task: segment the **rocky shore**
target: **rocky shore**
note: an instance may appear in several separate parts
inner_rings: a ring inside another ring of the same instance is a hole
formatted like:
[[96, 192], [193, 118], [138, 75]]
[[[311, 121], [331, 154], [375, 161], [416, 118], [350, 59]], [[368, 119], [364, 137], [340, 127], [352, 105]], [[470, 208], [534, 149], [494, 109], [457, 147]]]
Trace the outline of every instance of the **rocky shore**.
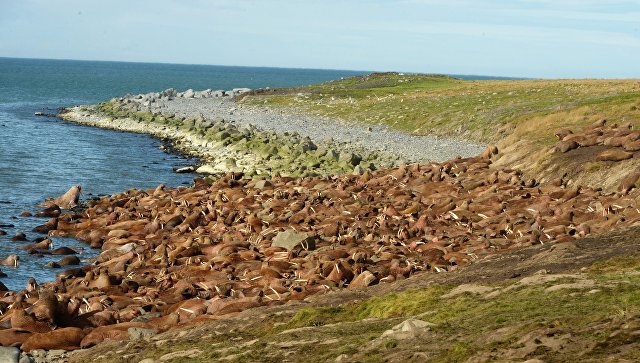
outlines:
[[[64, 210], [77, 204], [80, 187], [46, 204], [47, 209], [33, 213], [50, 219], [35, 230], [50, 236], [76, 238], [101, 251], [91, 265], [63, 270], [54, 281], [39, 285], [31, 280], [23, 291], [2, 291], [0, 301], [0, 351], [13, 361], [65, 360], [71, 350], [86, 350], [105, 341], [152, 341], [157, 334], [191, 328], [196, 324], [225, 319], [252, 308], [299, 303], [332, 291], [357, 291], [376, 285], [392, 283], [425, 273], [448, 274], [470, 264], [514, 249], [573, 241], [615, 229], [637, 226], [640, 221], [638, 172], [621, 184], [617, 192], [582, 187], [561, 176], [543, 184], [517, 170], [495, 165], [502, 156], [494, 146], [468, 157], [450, 157], [447, 161], [404, 163], [476, 151], [478, 146], [433, 138], [426, 148], [423, 139], [376, 129], [359, 128], [297, 115], [277, 115], [277, 111], [239, 105], [230, 98], [247, 90], [240, 89], [229, 92], [207, 91], [178, 93], [172, 90], [152, 94], [122, 97], [97, 105], [71, 108], [61, 115], [66, 119], [100, 127], [144, 133], [172, 140], [179, 150], [201, 156], [206, 162], [199, 171], [218, 178], [195, 178], [192, 187], [133, 190], [92, 201], [85, 209]], [[637, 136], [630, 128], [598, 122], [581, 131], [560, 132], [554, 153], [563, 154], [594, 147], [588, 156], [614, 164], [635, 157]], [[46, 237], [21, 247], [43, 252], [49, 248]], [[429, 153], [432, 146], [444, 154]]]
[[283, 304], [340, 289], [357, 289], [400, 280], [425, 272], [444, 273], [507, 250], [541, 244], [571, 241], [610, 230], [639, 224], [637, 192], [633, 187], [616, 194], [568, 185], [562, 179], [544, 186], [515, 170], [490, 168], [498, 150], [490, 147], [482, 155], [436, 163], [412, 164], [355, 175], [295, 178], [274, 176], [271, 180], [248, 180], [239, 172], [230, 172], [216, 180], [196, 179], [192, 187], [168, 188], [161, 186], [151, 190], [131, 191], [94, 201], [85, 211], [59, 214], [37, 229], [50, 235], [77, 238], [102, 251], [92, 265], [60, 272], [56, 281], [37, 287], [31, 284], [21, 292], [6, 292], [0, 300], [2, 308], [0, 343], [5, 346], [20, 346], [23, 351], [89, 348], [106, 340], [133, 340], [211, 320], [217, 320], [254, 307]]
[[172, 141], [179, 151], [201, 157], [205, 163], [197, 167], [197, 172], [220, 175], [229, 172], [242, 172], [248, 177], [293, 176], [291, 177], [353, 173], [359, 175], [364, 172], [396, 166], [403, 162], [442, 161], [459, 155], [466, 157], [478, 154], [485, 147], [462, 141], [424, 136], [415, 136], [387, 130], [378, 126], [347, 125], [336, 121], [292, 112], [253, 106], [235, 102], [233, 96], [244, 93], [248, 89], [237, 89], [229, 91], [191, 91], [180, 92], [170, 89], [162, 92], [121, 97], [98, 105], [72, 107], [59, 115], [67, 120], [104, 128], [149, 134]]

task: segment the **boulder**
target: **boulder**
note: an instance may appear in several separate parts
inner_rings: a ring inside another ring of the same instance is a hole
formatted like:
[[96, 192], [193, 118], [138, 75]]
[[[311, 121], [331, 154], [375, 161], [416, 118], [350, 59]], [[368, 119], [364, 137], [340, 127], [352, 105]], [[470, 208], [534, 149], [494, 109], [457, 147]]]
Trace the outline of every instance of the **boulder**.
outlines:
[[300, 149], [304, 152], [307, 152], [317, 150], [318, 147], [309, 139], [305, 140], [299, 144]]
[[266, 188], [274, 186], [273, 185], [273, 183], [271, 181], [267, 180], [260, 180], [256, 182], [254, 187], [257, 189], [262, 190]]
[[194, 90], [192, 89], [188, 89], [183, 93], [183, 97], [186, 98], [194, 98], [195, 94]]
[[236, 160], [232, 158], [228, 158], [218, 163], [214, 166], [214, 170], [218, 172], [222, 172], [223, 173], [235, 171], [237, 169], [237, 165]]
[[170, 88], [160, 92], [159, 96], [161, 97], [170, 98], [175, 97], [177, 96], [177, 92], [174, 88]]
[[140, 327], [132, 327], [128, 329], [129, 340], [142, 340], [153, 336], [157, 334], [157, 330], [148, 329]]
[[0, 362], [14, 363], [18, 363], [19, 361], [20, 353], [20, 349], [19, 349], [15, 347], [8, 347], [2, 346], [4, 347], [0, 347]]
[[187, 167], [178, 168], [173, 171], [176, 173], [190, 173], [195, 171], [197, 169], [193, 166], [185, 166]]
[[382, 334], [381, 338], [389, 338], [398, 340], [413, 339], [430, 330], [435, 324], [424, 321], [419, 319], [409, 318], [401, 323], [386, 331]]
[[196, 173], [203, 174], [216, 174], [219, 172], [211, 165], [206, 164], [199, 167], [195, 170]]
[[361, 162], [362, 158], [362, 157], [352, 152], [341, 152], [338, 159], [339, 162], [345, 162], [350, 164], [355, 167], [357, 165]]
[[276, 247], [283, 247], [288, 250], [292, 250], [300, 247], [306, 250], [315, 250], [315, 239], [306, 233], [297, 231], [292, 229], [287, 230], [279, 233], [274, 237], [271, 246]]

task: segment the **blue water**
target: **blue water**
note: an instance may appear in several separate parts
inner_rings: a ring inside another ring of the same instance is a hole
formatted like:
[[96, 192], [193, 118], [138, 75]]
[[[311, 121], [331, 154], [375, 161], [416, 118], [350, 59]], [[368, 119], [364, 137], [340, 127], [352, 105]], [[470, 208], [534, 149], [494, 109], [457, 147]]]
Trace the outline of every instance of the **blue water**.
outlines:
[[[315, 83], [364, 73], [351, 71], [160, 64], [0, 58], [0, 229], [7, 231], [7, 236], [0, 236], [0, 259], [12, 254], [19, 254], [22, 263], [16, 268], [0, 266], [8, 276], [0, 279], [9, 289], [22, 289], [29, 277], [35, 277], [38, 282], [54, 279], [59, 270], [45, 269], [45, 263], [62, 257], [37, 257], [15, 248], [28, 242], [12, 242], [10, 238], [18, 232], [25, 232], [30, 241], [42, 235], [31, 232], [34, 227], [45, 222], [45, 219], [18, 217], [22, 211], [38, 211], [37, 204], [46, 198], [62, 194], [73, 185], [80, 184], [83, 188], [83, 198], [121, 192], [132, 188], [143, 189], [152, 188], [162, 183], [172, 186], [189, 185], [195, 175], [175, 174], [172, 169], [193, 163], [182, 156], [167, 154], [160, 149], [161, 142], [148, 136], [111, 131], [77, 125], [54, 118], [36, 117], [33, 112], [55, 113], [59, 107], [98, 102], [122, 95], [158, 91], [173, 87], [179, 90], [192, 89], [229, 89], [239, 87], [282, 87]], [[84, 245], [74, 240], [56, 238], [53, 247]], [[98, 251], [85, 250], [81, 258], [93, 255]]]

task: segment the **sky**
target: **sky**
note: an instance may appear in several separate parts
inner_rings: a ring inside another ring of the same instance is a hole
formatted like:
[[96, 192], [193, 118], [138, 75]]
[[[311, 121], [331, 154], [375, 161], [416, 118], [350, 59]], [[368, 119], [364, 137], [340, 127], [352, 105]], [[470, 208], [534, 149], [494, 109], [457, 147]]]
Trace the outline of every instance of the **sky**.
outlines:
[[640, 78], [640, 0], [287, 0], [56, 0], [0, 0], [0, 57], [14, 57], [228, 65], [462, 74], [542, 78]]

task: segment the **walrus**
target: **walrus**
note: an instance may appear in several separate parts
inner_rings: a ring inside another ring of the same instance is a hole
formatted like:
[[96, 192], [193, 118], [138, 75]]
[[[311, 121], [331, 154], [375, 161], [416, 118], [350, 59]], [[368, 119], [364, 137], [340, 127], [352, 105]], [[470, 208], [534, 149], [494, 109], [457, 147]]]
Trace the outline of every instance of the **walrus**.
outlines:
[[81, 185], [76, 185], [71, 188], [65, 193], [61, 196], [44, 202], [39, 205], [43, 206], [48, 208], [57, 205], [61, 209], [72, 209], [78, 205], [79, 198], [81, 191]]
[[43, 333], [35, 333], [26, 339], [22, 344], [21, 349], [26, 352], [37, 349], [41, 349], [50, 350], [55, 349], [72, 350], [80, 348], [80, 343], [85, 336], [85, 334], [82, 329], [73, 327], [66, 327]]
[[11, 255], [10, 255], [4, 259], [0, 260], [0, 265], [15, 267], [19, 266], [18, 265], [19, 259], [20, 259], [18, 255], [13, 254]]
[[21, 329], [16, 329], [11, 328], [5, 329], [0, 330], [0, 346], [6, 346], [4, 347], [11, 346], [20, 347], [32, 334], [31, 332]]

